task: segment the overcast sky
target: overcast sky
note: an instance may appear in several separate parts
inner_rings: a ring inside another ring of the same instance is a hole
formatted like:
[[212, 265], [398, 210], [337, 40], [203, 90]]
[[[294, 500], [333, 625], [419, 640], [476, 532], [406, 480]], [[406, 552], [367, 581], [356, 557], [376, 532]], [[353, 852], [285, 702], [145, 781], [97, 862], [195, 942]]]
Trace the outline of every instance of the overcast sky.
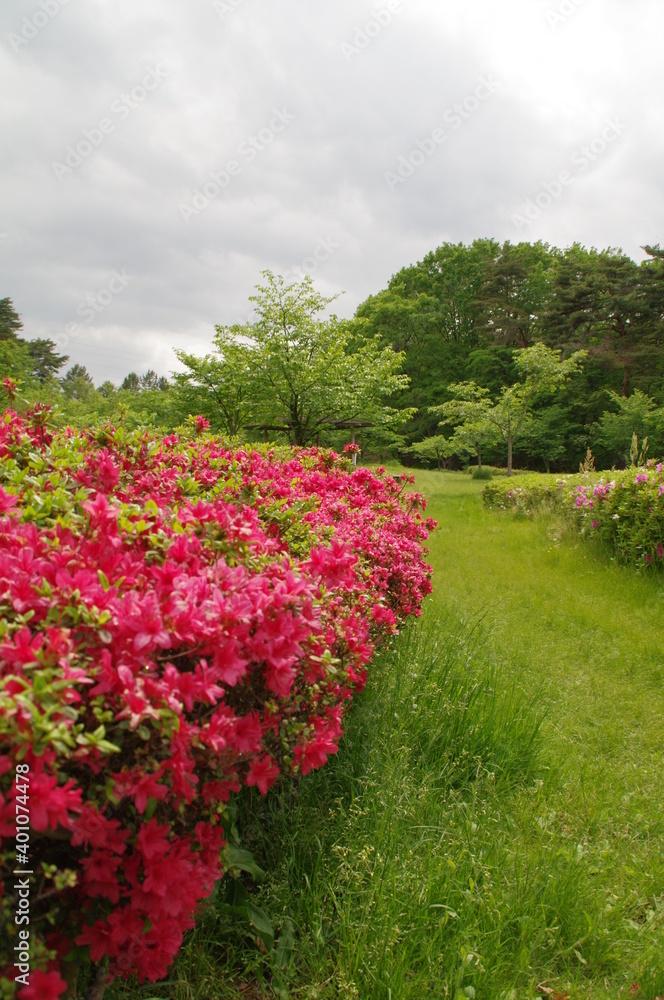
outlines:
[[24, 320], [26, 337], [52, 337], [92, 373], [97, 384], [151, 367], [166, 375], [176, 366], [173, 345], [202, 353], [209, 349], [215, 323], [245, 322], [250, 313], [248, 298], [265, 267], [281, 273], [310, 272], [323, 293], [345, 292], [334, 309], [349, 316], [368, 295], [384, 288], [391, 275], [446, 241], [469, 242], [478, 237], [620, 248], [639, 261], [643, 244], [664, 242], [664, 59], [664, 2], [658, 0], [290, 0], [3, 0], [0, 12], [0, 101], [3, 139], [0, 203], [0, 297], [9, 296]]

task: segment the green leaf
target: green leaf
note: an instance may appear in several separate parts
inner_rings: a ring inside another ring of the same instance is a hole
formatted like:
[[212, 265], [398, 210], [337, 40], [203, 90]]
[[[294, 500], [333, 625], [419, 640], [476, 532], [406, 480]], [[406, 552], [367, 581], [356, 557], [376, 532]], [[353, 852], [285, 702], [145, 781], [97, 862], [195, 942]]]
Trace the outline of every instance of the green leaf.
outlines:
[[290, 919], [286, 919], [283, 929], [276, 943], [273, 960], [273, 964], [278, 968], [284, 969], [290, 960], [293, 951], [295, 946], [294, 925]]
[[227, 867], [231, 868], [235, 868], [246, 872], [256, 879], [260, 879], [264, 877], [265, 873], [256, 862], [250, 851], [228, 844], [222, 853], [222, 858]]
[[269, 919], [263, 910], [250, 903], [246, 907], [248, 919], [269, 952], [274, 948], [274, 930]]

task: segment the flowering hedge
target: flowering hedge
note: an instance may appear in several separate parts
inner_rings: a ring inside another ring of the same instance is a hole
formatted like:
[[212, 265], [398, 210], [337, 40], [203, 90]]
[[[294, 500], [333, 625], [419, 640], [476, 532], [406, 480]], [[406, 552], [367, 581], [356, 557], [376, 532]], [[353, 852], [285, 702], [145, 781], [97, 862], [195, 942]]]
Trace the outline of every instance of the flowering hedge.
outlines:
[[[281, 775], [319, 768], [337, 749], [344, 711], [363, 684], [374, 648], [408, 615], [416, 614], [431, 586], [422, 546], [434, 522], [424, 519], [422, 497], [405, 491], [406, 481], [358, 467], [326, 450], [231, 449], [203, 432], [192, 442], [115, 429], [52, 435], [43, 409], [21, 417], [9, 410], [0, 419], [0, 733], [0, 855], [7, 873], [29, 864], [32, 971], [18, 983], [18, 1000], [60, 998], [84, 955], [115, 977], [163, 978], [201, 902], [222, 875], [229, 799], [243, 786], [255, 786], [263, 796]], [[0, 902], [0, 996], [13, 996], [20, 945], [14, 875]], [[29, 810], [29, 853], [15, 843], [17, 815]]]
[[483, 492], [485, 505], [490, 508], [520, 511], [529, 514], [542, 507], [559, 510], [583, 534], [599, 538], [614, 550], [623, 561], [639, 565], [664, 566], [664, 464], [651, 461], [644, 467], [600, 473], [581, 473], [569, 476], [531, 475], [519, 477], [518, 484], [506, 489], [506, 483], [490, 483]]

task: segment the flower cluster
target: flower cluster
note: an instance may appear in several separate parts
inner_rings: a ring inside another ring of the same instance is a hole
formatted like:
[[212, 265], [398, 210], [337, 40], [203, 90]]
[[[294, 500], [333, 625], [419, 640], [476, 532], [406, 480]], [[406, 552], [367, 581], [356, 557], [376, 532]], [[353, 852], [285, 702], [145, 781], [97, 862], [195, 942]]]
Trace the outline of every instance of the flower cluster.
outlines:
[[529, 512], [546, 507], [555, 509], [571, 520], [580, 532], [599, 538], [624, 561], [637, 565], [664, 565], [664, 463], [649, 461], [646, 467], [629, 469], [619, 472], [612, 471], [610, 477], [605, 473], [581, 473], [565, 477], [531, 475], [519, 476], [519, 486], [505, 490], [504, 484], [491, 483], [484, 490], [484, 503], [489, 508]]
[[[407, 615], [418, 614], [423, 596], [432, 589], [422, 546], [434, 522], [423, 517], [424, 500], [382, 470], [350, 469], [348, 460], [321, 450], [230, 449], [197, 426], [194, 441], [107, 428], [96, 432], [51, 434], [44, 413], [0, 417], [0, 732], [0, 856], [11, 866], [15, 815], [14, 765], [22, 761], [30, 767], [31, 840], [36, 877], [30, 924], [43, 997], [59, 997], [65, 986], [60, 963], [75, 947], [86, 949], [94, 962], [108, 959], [110, 977], [137, 974], [141, 980], [163, 978], [200, 904], [223, 874], [230, 797], [246, 785], [265, 795], [282, 774], [319, 768], [337, 749], [345, 710], [366, 679], [367, 666], [376, 647]], [[0, 926], [9, 947], [0, 957], [0, 985], [10, 997], [13, 897], [7, 892], [0, 896]], [[19, 1000], [31, 1000], [33, 983], [17, 993]]]

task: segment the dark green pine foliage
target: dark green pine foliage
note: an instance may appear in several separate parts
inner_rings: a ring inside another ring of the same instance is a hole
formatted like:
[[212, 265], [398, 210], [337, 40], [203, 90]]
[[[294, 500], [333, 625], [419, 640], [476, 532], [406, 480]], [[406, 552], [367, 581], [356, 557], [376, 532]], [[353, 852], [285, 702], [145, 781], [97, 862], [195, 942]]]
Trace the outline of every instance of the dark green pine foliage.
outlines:
[[7, 297], [0, 300], [0, 340], [16, 340], [18, 337], [18, 331], [24, 327], [19, 315], [14, 308], [11, 299]]
[[39, 338], [27, 341], [17, 335], [23, 327], [23, 323], [10, 298], [6, 297], [0, 301], [0, 340], [15, 346], [18, 350], [27, 348], [27, 362], [25, 368], [26, 376], [34, 378], [41, 385], [54, 378], [59, 370], [68, 360], [68, 356], [57, 354], [55, 343], [51, 340]]
[[94, 392], [94, 382], [84, 365], [74, 364], [60, 381], [64, 394], [68, 399], [77, 400], [86, 400]]

